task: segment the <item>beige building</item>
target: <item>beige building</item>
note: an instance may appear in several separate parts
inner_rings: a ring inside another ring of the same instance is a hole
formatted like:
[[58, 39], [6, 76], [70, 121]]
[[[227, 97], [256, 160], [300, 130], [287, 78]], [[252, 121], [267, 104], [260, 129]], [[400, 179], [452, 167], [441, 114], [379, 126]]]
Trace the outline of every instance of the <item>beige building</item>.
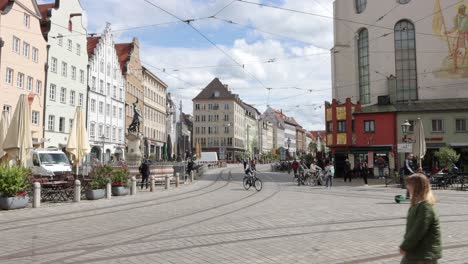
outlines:
[[144, 102], [143, 114], [145, 119], [144, 128], [144, 133], [146, 140], [146, 156], [153, 156], [158, 160], [162, 158], [162, 148], [166, 140], [166, 97], [167, 85], [154, 74], [143, 66], [143, 72]]
[[[143, 114], [144, 104], [144, 95], [143, 82], [142, 67], [139, 52], [139, 41], [135, 37], [131, 43], [116, 44], [115, 46], [121, 69], [121, 71], [124, 77], [124, 84], [126, 93], [125, 98], [126, 105], [125, 108], [125, 127], [128, 128], [132, 121], [134, 115], [133, 104], [137, 102], [137, 105], [142, 115]], [[142, 122], [139, 129], [141, 133], [144, 133], [144, 122]]]
[[[333, 98], [343, 103], [348, 96], [354, 102], [360, 101], [363, 106], [377, 104], [379, 96], [389, 95], [391, 103], [421, 100], [467, 98], [468, 94], [466, 83], [468, 79], [468, 56], [466, 50], [468, 23], [466, 19], [467, 0], [418, 1], [414, 0], [334, 0], [334, 17], [341, 19], [334, 20], [334, 46], [332, 50], [332, 72]], [[461, 21], [457, 25], [454, 21]]]
[[224, 159], [233, 160], [242, 158], [246, 150], [245, 111], [238, 96], [229, 91], [227, 85], [223, 85], [217, 77], [211, 82], [193, 99], [193, 113], [194, 117], [193, 128], [194, 143], [200, 143], [203, 152], [217, 152], [220, 159], [223, 159], [223, 155], [219, 155], [224, 153]]
[[31, 106], [32, 112], [32, 138], [34, 146], [39, 146], [43, 141], [44, 92], [45, 74], [44, 68], [47, 60], [46, 42], [42, 34], [40, 24], [41, 14], [35, 1], [21, 0], [10, 1], [6, 0], [0, 0], [0, 75], [0, 106], [4, 111], [8, 111], [11, 119], [15, 110], [16, 105], [21, 94], [29, 94], [31, 99], [34, 99]]
[[272, 151], [273, 150], [274, 130], [273, 124], [271, 122], [264, 120], [260, 120], [259, 123], [260, 123], [261, 131], [261, 149], [262, 153], [267, 153]]

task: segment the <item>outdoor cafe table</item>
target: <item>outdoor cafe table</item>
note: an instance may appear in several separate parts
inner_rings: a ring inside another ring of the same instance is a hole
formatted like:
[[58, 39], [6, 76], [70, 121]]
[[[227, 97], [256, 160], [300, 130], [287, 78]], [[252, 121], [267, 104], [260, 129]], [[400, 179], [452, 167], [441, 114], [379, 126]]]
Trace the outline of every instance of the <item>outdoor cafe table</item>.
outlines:
[[42, 199], [46, 201], [59, 202], [68, 200], [67, 187], [68, 182], [66, 181], [51, 181], [53, 182], [48, 182], [42, 183], [43, 191]]

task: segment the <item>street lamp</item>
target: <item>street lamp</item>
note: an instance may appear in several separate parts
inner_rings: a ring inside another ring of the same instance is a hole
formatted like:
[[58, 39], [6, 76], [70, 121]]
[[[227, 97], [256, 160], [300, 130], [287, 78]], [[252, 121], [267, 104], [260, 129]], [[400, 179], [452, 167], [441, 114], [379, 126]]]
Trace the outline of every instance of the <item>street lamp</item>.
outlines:
[[404, 136], [403, 140], [405, 144], [406, 142], [407, 144], [407, 136], [409, 129], [411, 126], [411, 125], [408, 120], [404, 120], [406, 121], [402, 124], [401, 125], [402, 132]]
[[291, 140], [288, 136], [287, 142], [288, 150], [288, 158], [290, 154], [290, 146]]

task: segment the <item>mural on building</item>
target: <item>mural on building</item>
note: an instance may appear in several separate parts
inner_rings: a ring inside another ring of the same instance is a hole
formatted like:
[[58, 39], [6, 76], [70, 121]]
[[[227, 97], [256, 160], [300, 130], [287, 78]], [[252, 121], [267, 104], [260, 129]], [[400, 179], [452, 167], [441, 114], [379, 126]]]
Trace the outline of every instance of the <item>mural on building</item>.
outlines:
[[[436, 77], [445, 79], [450, 78], [468, 78], [468, 16], [467, 14], [468, 2], [464, 0], [451, 1], [435, 0], [434, 9], [433, 25], [432, 27], [434, 33], [441, 36], [441, 40], [447, 43], [448, 54], [442, 63], [442, 68], [434, 73]], [[451, 8], [446, 8], [442, 9], [442, 3], [444, 7], [452, 5], [455, 10]]]

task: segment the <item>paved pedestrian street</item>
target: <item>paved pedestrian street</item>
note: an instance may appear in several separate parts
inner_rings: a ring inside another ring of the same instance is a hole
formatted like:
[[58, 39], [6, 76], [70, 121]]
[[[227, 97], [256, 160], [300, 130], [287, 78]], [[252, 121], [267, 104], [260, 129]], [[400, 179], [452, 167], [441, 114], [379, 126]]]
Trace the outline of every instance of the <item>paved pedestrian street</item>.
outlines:
[[[243, 190], [241, 181], [243, 174], [240, 166], [212, 169], [200, 182], [163, 192], [160, 186], [157, 193], [141, 192], [136, 196], [119, 198], [74, 204], [52, 205], [37, 209], [28, 209], [12, 211], [0, 211], [0, 263], [49, 263], [175, 263], [179, 264], [194, 263], [399, 263], [398, 247], [403, 234], [408, 204], [394, 204], [393, 195], [404, 193], [401, 189], [380, 187], [355, 187], [345, 186], [341, 179], [336, 179], [337, 187], [330, 190], [321, 187], [295, 186], [288, 174], [267, 172], [268, 166], [260, 166], [258, 175], [265, 183], [261, 192]], [[436, 191], [442, 227], [444, 256], [440, 263], [468, 263], [468, 201], [466, 192]]]

